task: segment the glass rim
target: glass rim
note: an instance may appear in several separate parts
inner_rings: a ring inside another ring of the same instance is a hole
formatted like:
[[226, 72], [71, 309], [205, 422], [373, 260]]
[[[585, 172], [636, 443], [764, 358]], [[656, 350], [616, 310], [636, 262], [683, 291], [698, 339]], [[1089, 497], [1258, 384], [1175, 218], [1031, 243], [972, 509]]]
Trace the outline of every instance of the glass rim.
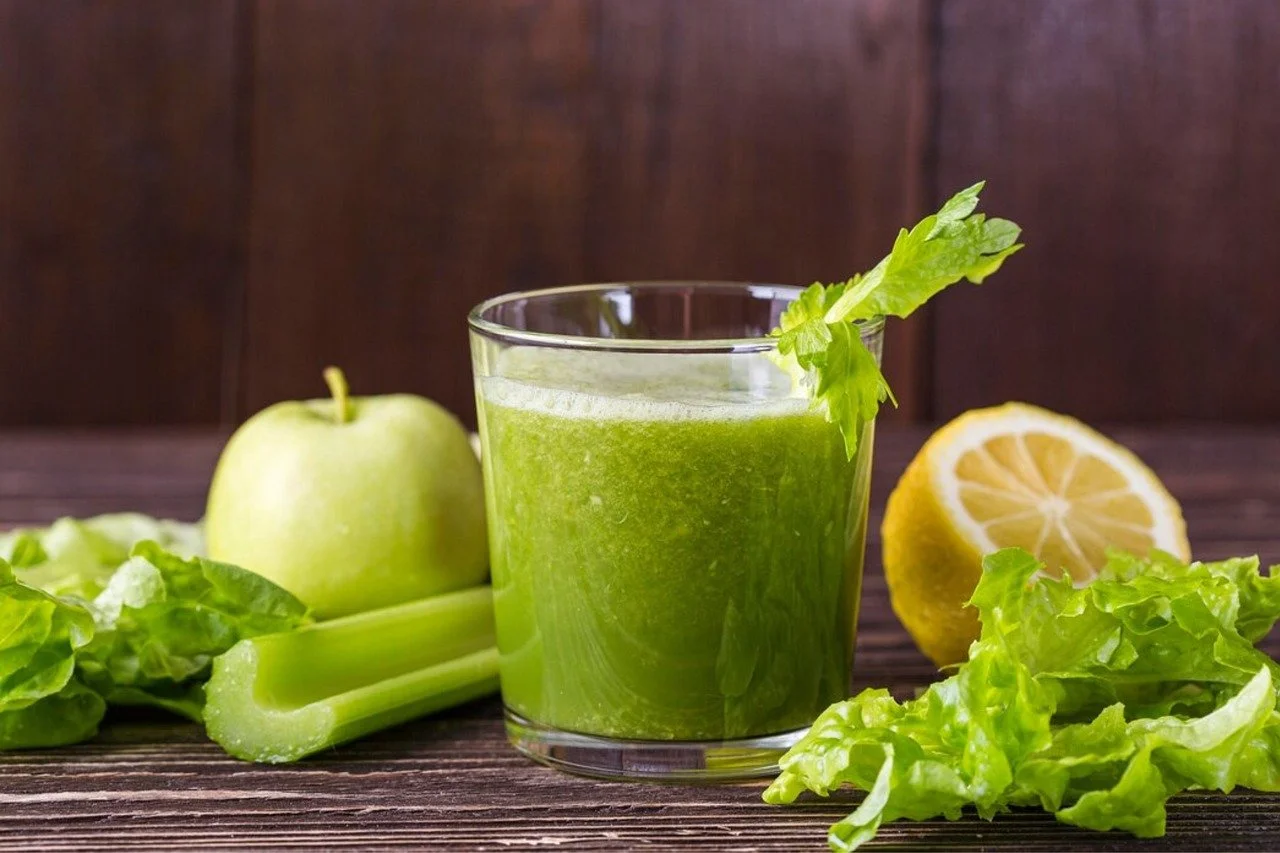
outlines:
[[[740, 291], [757, 298], [788, 298], [793, 301], [808, 288], [802, 286], [721, 280], [671, 280], [597, 282], [509, 292], [485, 300], [473, 307], [467, 315], [469, 330], [494, 340], [509, 344], [612, 351], [652, 351], [686, 353], [719, 352], [761, 352], [777, 349], [777, 338], [766, 336], [707, 339], [641, 338], [613, 338], [522, 330], [484, 317], [489, 310], [520, 299], [536, 299], [575, 294], [621, 290], [671, 290], [691, 287]], [[883, 330], [885, 317], [877, 316], [856, 323], [862, 337], [874, 336]]]

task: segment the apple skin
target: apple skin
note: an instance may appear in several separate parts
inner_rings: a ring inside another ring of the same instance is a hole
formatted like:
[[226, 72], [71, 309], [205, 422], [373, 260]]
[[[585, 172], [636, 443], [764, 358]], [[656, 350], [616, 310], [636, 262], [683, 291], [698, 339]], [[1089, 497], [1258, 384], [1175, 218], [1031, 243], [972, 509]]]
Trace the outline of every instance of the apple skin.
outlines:
[[257, 572], [297, 595], [322, 619], [383, 607], [482, 583], [489, 573], [482, 474], [464, 428], [448, 411], [423, 397], [405, 394], [350, 399], [350, 419], [339, 424], [333, 400], [279, 402], [252, 417], [231, 438], [221, 456], [211, 486], [205, 524], [209, 557]]

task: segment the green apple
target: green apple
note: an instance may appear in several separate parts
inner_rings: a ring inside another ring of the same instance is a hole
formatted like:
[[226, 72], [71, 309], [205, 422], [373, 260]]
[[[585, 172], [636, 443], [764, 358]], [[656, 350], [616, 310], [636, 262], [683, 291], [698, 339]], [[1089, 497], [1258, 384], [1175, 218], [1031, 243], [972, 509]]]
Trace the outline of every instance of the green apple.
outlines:
[[212, 481], [205, 524], [208, 552], [213, 559], [245, 567], [285, 587], [326, 618], [373, 609], [482, 583], [488, 572], [482, 474], [464, 427], [442, 407], [422, 397], [407, 394], [348, 399], [345, 379], [335, 367], [324, 371], [334, 399], [281, 402], [253, 416], [233, 435], [223, 452]]

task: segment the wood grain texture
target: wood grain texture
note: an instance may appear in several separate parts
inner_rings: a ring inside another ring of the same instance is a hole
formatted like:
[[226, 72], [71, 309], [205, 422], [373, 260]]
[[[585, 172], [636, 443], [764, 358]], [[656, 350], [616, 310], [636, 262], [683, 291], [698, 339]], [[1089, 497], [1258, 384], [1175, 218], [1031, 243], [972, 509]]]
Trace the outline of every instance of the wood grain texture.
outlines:
[[698, 0], [257, 0], [113, 0], [3, 0], [0, 24], [0, 425], [230, 423], [277, 399], [321, 394], [319, 371], [328, 361], [346, 365], [358, 393], [404, 390], [426, 393], [471, 420], [464, 312], [482, 297], [513, 289], [614, 278], [834, 279], [874, 263], [893, 233], [953, 189], [989, 177], [988, 206], [1025, 224], [1030, 247], [979, 295], [960, 287], [919, 318], [890, 326], [886, 363], [908, 421], [950, 416], [966, 407], [1022, 397], [1095, 420], [1275, 422], [1280, 349], [1270, 344], [1269, 325], [1280, 313], [1280, 246], [1265, 230], [1280, 214], [1280, 110], [1280, 7], [1270, 0]]
[[[269, 768], [230, 760], [195, 727], [159, 716], [114, 716], [95, 741], [72, 748], [0, 754], [0, 849], [18, 851], [222, 849], [278, 846], [301, 849], [416, 848], [471, 850], [555, 848], [569, 850], [823, 850], [826, 827], [854, 807], [853, 794], [787, 808], [767, 807], [759, 799], [761, 786], [679, 787], [594, 782], [557, 773], [517, 757], [504, 740], [497, 701], [487, 700], [387, 731], [292, 766]], [[46, 522], [57, 515], [137, 508], [193, 520], [197, 516], [223, 434], [0, 434], [0, 524]], [[1115, 434], [1149, 461], [1184, 503], [1195, 552], [1205, 558], [1255, 552], [1280, 562], [1280, 483], [1267, 473], [1280, 469], [1280, 429], [1204, 429], [1172, 431], [1124, 429]], [[1280, 850], [1280, 797], [1241, 791], [1229, 797], [1203, 794], [1180, 795], [1170, 805], [1167, 837], [1150, 841], [1078, 831], [1035, 811], [1019, 811], [989, 824], [976, 819], [888, 824], [868, 849], [1030, 851]], [[873, 535], [858, 643], [856, 686], [886, 685], [901, 697], [937, 676], [890, 612]], [[886, 493], [926, 436], [922, 430], [883, 428], [877, 438], [872, 528], [877, 531]]]
[[981, 294], [949, 292], [936, 303], [935, 417], [948, 417], [968, 407], [1022, 398], [1092, 419], [1272, 421], [1280, 415], [1280, 398], [1274, 392], [1280, 357], [1271, 328], [1280, 311], [1280, 290], [1275, 285], [1280, 243], [1262, 236], [1263, 224], [1280, 220], [1280, 166], [1272, 142], [1280, 133], [1280, 6], [1269, 0], [1139, 0], [1122, 3], [1088, 0], [1030, 3], [1019, 0], [942, 0], [937, 35], [937, 188], [939, 196], [982, 177], [988, 178], [987, 207], [1023, 224], [1028, 246]]
[[86, 3], [75, 0], [0, 3], [0, 315], [4, 325], [0, 340], [0, 425], [216, 423], [219, 419], [227, 341], [240, 323], [235, 309], [243, 271], [242, 210], [246, 177], [236, 159], [238, 78], [236, 0], [215, 0], [193, 4], [151, 0]]
[[[813, 0], [783, 5], [767, 0], [626, 3], [573, 0], [462, 3], [445, 0], [272, 0], [257, 4], [249, 318], [243, 394], [245, 414], [277, 399], [317, 392], [324, 363], [343, 363], [358, 391], [412, 390], [427, 394], [469, 419], [473, 408], [463, 316], [473, 303], [499, 292], [591, 280], [662, 278], [741, 279], [807, 283], [815, 278], [839, 278], [875, 263], [897, 225], [913, 218], [920, 190], [918, 160], [924, 137], [924, 25], [920, 2]], [[915, 409], [911, 331], [908, 327], [889, 342], [889, 360], [909, 412]]]
[[465, 417], [474, 409], [465, 319], [468, 309], [488, 294], [583, 279], [581, 231], [584, 216], [583, 127], [591, 32], [590, 5], [572, 0], [469, 3], [410, 0], [272, 0], [256, 4], [257, 67], [253, 143], [254, 170], [248, 332], [243, 391], [246, 414], [278, 399], [318, 394], [324, 364], [342, 364], [356, 393], [412, 391], [428, 394]]

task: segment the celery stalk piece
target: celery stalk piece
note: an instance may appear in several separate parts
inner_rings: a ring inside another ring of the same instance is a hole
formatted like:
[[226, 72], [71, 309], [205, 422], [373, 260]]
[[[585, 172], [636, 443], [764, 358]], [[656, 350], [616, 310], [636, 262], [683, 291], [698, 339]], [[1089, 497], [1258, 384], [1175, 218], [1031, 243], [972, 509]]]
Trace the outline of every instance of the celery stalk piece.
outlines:
[[498, 656], [495, 643], [491, 587], [482, 586], [242, 641], [215, 660], [207, 688], [205, 720], [209, 736], [234, 757], [268, 763], [288, 762], [384, 728], [494, 692], [498, 685]]

